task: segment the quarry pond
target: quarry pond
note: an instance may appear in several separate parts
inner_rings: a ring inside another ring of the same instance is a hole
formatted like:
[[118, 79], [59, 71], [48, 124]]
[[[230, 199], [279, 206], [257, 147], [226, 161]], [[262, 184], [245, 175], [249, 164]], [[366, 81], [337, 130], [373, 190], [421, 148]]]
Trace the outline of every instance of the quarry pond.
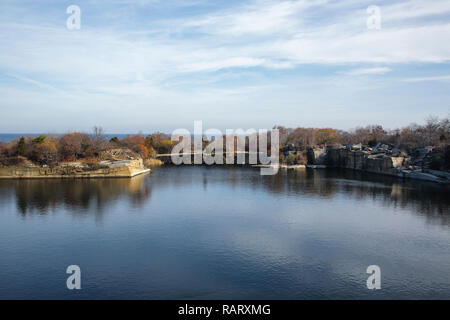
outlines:
[[[347, 170], [317, 169], [281, 170], [275, 176], [261, 176], [258, 169], [249, 167], [205, 166], [163, 166], [133, 178], [56, 180], [0, 180], [0, 299], [335, 299], [450, 299], [450, 187], [421, 181], [406, 181], [395, 178]], [[71, 264], [81, 268], [81, 290], [68, 290], [66, 269]], [[377, 264], [381, 271], [381, 290], [368, 290], [366, 267]]]

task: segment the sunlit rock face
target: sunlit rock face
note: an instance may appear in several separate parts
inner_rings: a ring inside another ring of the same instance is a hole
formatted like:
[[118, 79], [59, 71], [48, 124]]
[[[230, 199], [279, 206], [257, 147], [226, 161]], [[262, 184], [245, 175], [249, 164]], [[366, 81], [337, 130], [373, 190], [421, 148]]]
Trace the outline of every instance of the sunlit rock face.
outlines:
[[363, 170], [371, 172], [390, 174], [394, 174], [393, 168], [394, 169], [402, 166], [404, 162], [404, 157], [394, 157], [382, 154], [373, 155], [369, 152], [365, 151], [354, 151], [346, 149], [330, 149], [327, 153], [327, 157], [326, 162], [329, 166], [336, 167], [359, 170]]
[[135, 159], [131, 160], [107, 160], [92, 164], [88, 164], [80, 162], [66, 163], [51, 167], [44, 167], [32, 166], [28, 167], [24, 166], [12, 166], [0, 168], [0, 178], [87, 178], [110, 177], [131, 177], [151, 171], [148, 169], [144, 168], [143, 161], [142, 159]]
[[374, 153], [371, 151], [355, 151], [349, 148], [331, 148], [327, 150], [325, 163], [330, 167], [333, 167], [358, 170], [374, 173], [395, 176], [402, 178], [430, 181], [447, 184], [450, 183], [450, 175], [446, 172], [442, 171], [430, 170], [423, 166], [417, 167], [408, 165], [410, 158], [402, 156], [395, 156], [383, 153]]

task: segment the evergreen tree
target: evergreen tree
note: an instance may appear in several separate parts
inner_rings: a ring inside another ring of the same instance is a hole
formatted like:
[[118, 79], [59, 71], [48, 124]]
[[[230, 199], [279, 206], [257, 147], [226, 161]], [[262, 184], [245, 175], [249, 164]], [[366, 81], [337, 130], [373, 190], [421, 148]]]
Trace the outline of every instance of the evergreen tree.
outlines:
[[17, 155], [21, 156], [25, 156], [27, 152], [27, 146], [24, 137], [21, 137], [18, 143], [17, 148]]

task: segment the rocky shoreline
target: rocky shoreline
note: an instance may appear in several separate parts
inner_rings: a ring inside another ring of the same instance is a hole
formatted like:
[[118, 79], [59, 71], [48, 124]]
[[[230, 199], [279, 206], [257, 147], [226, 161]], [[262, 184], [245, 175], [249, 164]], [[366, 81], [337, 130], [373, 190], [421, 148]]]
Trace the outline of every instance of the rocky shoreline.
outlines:
[[131, 178], [135, 176], [147, 173], [152, 170], [144, 167], [142, 158], [133, 160], [107, 160], [96, 163], [71, 162], [63, 163], [51, 167], [47, 166], [25, 165], [0, 167], [0, 179], [46, 179], [50, 178], [59, 179], [96, 178]]
[[159, 160], [149, 159], [143, 160], [139, 155], [128, 149], [117, 148], [103, 151], [97, 158], [86, 159], [82, 159], [75, 161], [70, 161], [60, 162], [53, 165], [41, 165], [23, 158], [21, 160], [19, 164], [13, 165], [0, 165], [0, 179], [60, 179], [105, 178], [130, 178], [150, 172], [151, 168], [161, 164]]
[[313, 166], [324, 166], [328, 167], [349, 169], [378, 174], [381, 174], [406, 179], [410, 179], [435, 182], [442, 184], [450, 184], [450, 172], [442, 170], [432, 170], [429, 158], [433, 151], [431, 147], [417, 150], [414, 154], [410, 155], [402, 151], [393, 149], [386, 145], [378, 145], [374, 148], [360, 145], [349, 145], [344, 147], [309, 148], [307, 153], [308, 155], [308, 163]]

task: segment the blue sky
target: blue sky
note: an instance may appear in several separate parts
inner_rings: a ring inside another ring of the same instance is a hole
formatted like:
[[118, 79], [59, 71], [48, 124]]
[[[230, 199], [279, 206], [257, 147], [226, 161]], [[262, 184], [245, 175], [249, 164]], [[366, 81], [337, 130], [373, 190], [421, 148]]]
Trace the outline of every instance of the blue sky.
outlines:
[[[169, 132], [177, 128], [192, 128], [194, 120], [203, 120], [205, 128], [270, 128], [274, 125], [318, 127], [332, 127], [347, 129], [369, 124], [381, 124], [391, 129], [414, 122], [423, 122], [428, 115], [449, 116], [450, 109], [450, 0], [369, 1], [361, 0], [308, 0], [290, 1], [252, 0], [248, 1], [162, 0], [63, 1], [1, 0], [0, 8], [0, 132], [66, 132], [72, 130], [89, 131], [95, 125], [102, 125], [107, 132], [126, 133], [162, 131]], [[81, 10], [81, 30], [68, 30], [66, 7], [77, 4]], [[371, 4], [381, 8], [381, 28], [377, 30], [367, 28], [366, 21], [370, 15], [366, 10]]]

